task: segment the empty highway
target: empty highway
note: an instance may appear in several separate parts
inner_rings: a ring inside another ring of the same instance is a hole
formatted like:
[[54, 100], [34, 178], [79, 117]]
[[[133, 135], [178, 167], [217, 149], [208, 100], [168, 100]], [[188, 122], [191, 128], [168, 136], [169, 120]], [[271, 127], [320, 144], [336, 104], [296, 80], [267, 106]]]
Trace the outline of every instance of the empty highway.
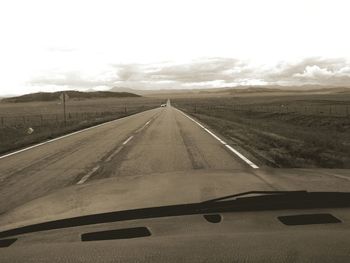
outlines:
[[200, 169], [248, 169], [249, 165], [227, 149], [220, 142], [198, 125], [168, 103], [167, 107], [150, 110], [88, 129], [32, 148], [12, 155], [0, 157], [0, 214], [5, 212], [24, 203], [70, 185], [79, 184], [85, 184], [97, 179], [118, 176], [141, 175]]
[[[350, 177], [346, 170], [331, 171], [323, 169], [315, 170], [271, 169], [267, 168], [259, 169], [257, 165], [251, 162], [224, 141], [198, 122], [172, 106], [169, 101], [167, 107], [160, 107], [73, 133], [11, 154], [0, 156], [0, 214], [5, 213], [28, 202], [55, 192], [68, 186], [79, 185], [83, 186], [100, 179], [117, 177], [124, 178], [131, 176], [141, 176], [158, 173], [166, 176], [170, 173], [187, 171], [194, 176], [210, 171], [229, 171], [233, 178], [227, 186], [227, 192], [241, 192], [245, 189], [273, 190], [290, 189], [312, 189], [316, 186], [318, 190], [327, 189], [341, 190], [347, 188], [350, 183]], [[208, 198], [207, 194], [215, 190], [215, 180], [213, 185], [206, 187], [202, 195], [204, 199]]]

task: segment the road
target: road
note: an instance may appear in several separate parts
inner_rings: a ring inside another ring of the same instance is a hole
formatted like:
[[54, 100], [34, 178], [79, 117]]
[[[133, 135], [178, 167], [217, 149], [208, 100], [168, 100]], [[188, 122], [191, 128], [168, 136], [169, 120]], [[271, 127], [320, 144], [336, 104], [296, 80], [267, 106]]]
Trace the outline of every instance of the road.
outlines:
[[12, 155], [0, 158], [0, 214], [8, 211], [27, 202], [73, 184], [85, 184], [93, 180], [116, 176], [141, 175], [156, 173], [202, 169], [248, 169], [249, 165], [229, 151], [226, 147], [202, 128], [168, 103], [167, 107], [150, 110], [98, 126]]
[[[56, 192], [61, 189], [74, 185], [89, 186], [94, 180], [117, 177], [123, 179], [140, 176], [147, 181], [147, 175], [160, 174], [161, 178], [172, 173], [189, 174], [193, 176], [182, 179], [189, 184], [174, 185], [170, 197], [179, 198], [177, 189], [181, 188], [196, 195], [193, 183], [197, 184], [201, 182], [197, 175], [204, 176], [214, 170], [217, 175], [221, 171], [229, 171], [230, 179], [224, 189], [227, 193], [241, 192], [245, 189], [274, 190], [295, 190], [306, 189], [310, 191], [348, 191], [350, 184], [350, 174], [348, 170], [306, 169], [281, 169], [259, 168], [243, 156], [211, 131], [194, 119], [173, 107], [168, 103], [167, 107], [162, 107], [140, 113], [73, 133], [11, 154], [0, 156], [0, 214], [4, 214], [33, 200]], [[207, 199], [211, 192], [215, 191], [215, 181], [210, 181], [211, 185], [202, 189], [203, 200]], [[164, 181], [158, 183], [160, 187], [169, 183]]]

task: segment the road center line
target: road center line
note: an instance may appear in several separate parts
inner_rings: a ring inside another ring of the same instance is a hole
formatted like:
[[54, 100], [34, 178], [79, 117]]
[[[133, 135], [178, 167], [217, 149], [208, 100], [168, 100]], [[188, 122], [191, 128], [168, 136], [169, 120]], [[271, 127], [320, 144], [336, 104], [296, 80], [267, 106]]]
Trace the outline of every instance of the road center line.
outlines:
[[208, 133], [222, 144], [226, 146], [225, 147], [235, 154], [244, 161], [250, 166], [255, 169], [259, 168], [259, 167], [232, 147], [223, 140], [220, 138], [207, 128], [183, 112], [177, 109], [180, 113], [181, 113], [186, 117], [195, 123]]
[[111, 154], [105, 161], [107, 162], [111, 161], [114, 156], [120, 152], [123, 148], [123, 146], [119, 146], [116, 151]]
[[94, 167], [89, 173], [88, 173], [77, 182], [77, 185], [83, 184], [91, 175], [99, 169], [99, 166]]
[[125, 145], [135, 136], [130, 136], [128, 139], [123, 142], [123, 145]]
[[70, 136], [84, 132], [92, 129], [106, 125], [111, 123], [120, 121], [126, 118], [144, 113], [145, 112], [140, 112], [135, 114], [123, 117], [109, 121], [93, 126], [76, 131], [53, 139], [36, 144], [19, 150], [0, 156], [0, 160], [1, 159], [20, 153], [37, 147], [56, 141]]
[[141, 127], [140, 131], [146, 127], [150, 122], [149, 120], [148, 122], [147, 122]]
[[[82, 178], [81, 179], [77, 184], [82, 184], [95, 172], [99, 169], [99, 166], [96, 166], [87, 174]], [[123, 146], [120, 146], [115, 152], [106, 159], [106, 161], [110, 161], [114, 156], [122, 150]], [[134, 136], [132, 135], [122, 143], [122, 145], [126, 145], [129, 141], [133, 139]], [[151, 121], [150, 119], [148, 122], [144, 124], [144, 126], [140, 129], [142, 129], [148, 125]]]
[[137, 132], [133, 132], [136, 134], [140, 132], [145, 128], [147, 127], [147, 126], [151, 121], [150, 119], [149, 121], [145, 123], [142, 127], [137, 130], [135, 131]]

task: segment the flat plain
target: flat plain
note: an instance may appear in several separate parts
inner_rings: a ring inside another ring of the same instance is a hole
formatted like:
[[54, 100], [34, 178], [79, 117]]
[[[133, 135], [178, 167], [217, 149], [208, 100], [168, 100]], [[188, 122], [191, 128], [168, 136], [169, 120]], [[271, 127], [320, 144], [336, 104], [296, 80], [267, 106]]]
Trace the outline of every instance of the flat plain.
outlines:
[[60, 101], [16, 103], [0, 103], [0, 152], [3, 153], [94, 125], [157, 107], [170, 97], [172, 105], [186, 112], [205, 124], [253, 160], [261, 165], [286, 168], [350, 168], [350, 92], [307, 92], [286, 92], [266, 91], [264, 92], [202, 92], [194, 93], [162, 94], [152, 97], [128, 98], [74, 99], [67, 102], [66, 124], [63, 117], [63, 106]]
[[172, 100], [173, 105], [185, 111], [210, 127], [227, 140], [229, 144], [234, 145], [257, 162], [267, 166], [289, 168], [312, 168], [316, 167], [331, 168], [350, 168], [350, 93], [311, 94], [283, 93], [266, 93], [225, 95], [215, 94], [208, 96], [177, 97]]
[[164, 101], [159, 98], [153, 98], [137, 97], [135, 98], [105, 98], [83, 99], [72, 99], [67, 101], [66, 106], [66, 120], [64, 119], [63, 106], [62, 101], [28, 102], [12, 103], [0, 101], [0, 153], [5, 153], [26, 146], [59, 136], [74, 131], [101, 123], [126, 116], [157, 107]]

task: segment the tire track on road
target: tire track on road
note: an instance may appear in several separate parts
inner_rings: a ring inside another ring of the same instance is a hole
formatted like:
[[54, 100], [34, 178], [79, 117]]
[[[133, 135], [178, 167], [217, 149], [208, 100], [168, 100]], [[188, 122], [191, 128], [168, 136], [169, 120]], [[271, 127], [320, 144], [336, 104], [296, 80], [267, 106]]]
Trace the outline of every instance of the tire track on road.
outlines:
[[139, 135], [143, 131], [150, 126], [150, 124], [163, 112], [160, 112], [151, 117], [148, 121], [139, 127], [134, 130], [134, 131], [124, 138], [122, 143], [114, 148], [105, 155], [98, 164], [96, 164], [86, 172], [79, 174], [74, 181], [78, 184], [82, 184], [88, 181], [110, 177], [116, 174], [117, 169], [117, 165], [121, 163], [123, 158], [125, 157], [130, 149], [128, 146], [129, 143]]
[[185, 133], [181, 124], [178, 120], [176, 116], [175, 115], [175, 119], [178, 127], [179, 127], [179, 131], [187, 152], [192, 165], [193, 169], [205, 169], [210, 167], [204, 157], [196, 146], [193, 142]]

